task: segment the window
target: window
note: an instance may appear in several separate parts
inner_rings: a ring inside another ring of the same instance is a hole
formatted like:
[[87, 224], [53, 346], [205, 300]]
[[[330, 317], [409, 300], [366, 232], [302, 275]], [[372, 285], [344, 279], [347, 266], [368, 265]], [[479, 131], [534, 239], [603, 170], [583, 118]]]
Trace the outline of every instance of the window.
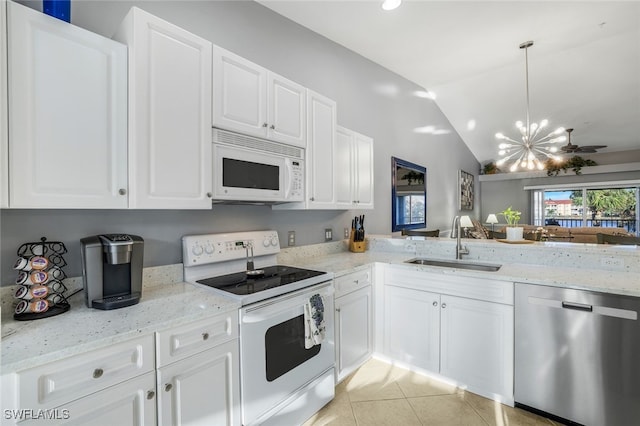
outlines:
[[548, 225], [556, 225], [566, 227], [613, 227], [623, 229], [628, 232], [638, 235], [639, 213], [637, 207], [640, 203], [640, 185], [636, 182], [629, 184], [620, 181], [618, 184], [591, 184], [562, 188], [558, 187], [534, 188], [530, 187], [524, 189], [533, 189], [532, 200], [532, 208], [534, 224], [539, 226]]

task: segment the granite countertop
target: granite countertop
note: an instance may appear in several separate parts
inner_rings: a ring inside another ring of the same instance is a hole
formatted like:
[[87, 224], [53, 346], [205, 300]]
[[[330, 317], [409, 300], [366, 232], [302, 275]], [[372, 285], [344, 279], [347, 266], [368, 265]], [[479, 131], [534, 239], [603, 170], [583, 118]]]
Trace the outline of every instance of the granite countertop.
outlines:
[[[329, 271], [334, 273], [336, 278], [350, 272], [354, 269], [365, 265], [377, 262], [400, 265], [417, 270], [441, 274], [465, 276], [506, 281], [527, 283], [602, 292], [640, 297], [640, 274], [627, 272], [590, 269], [583, 267], [566, 267], [480, 260], [469, 259], [469, 262], [501, 264], [500, 270], [495, 272], [487, 272], [422, 265], [408, 264], [406, 261], [420, 256], [410, 253], [372, 252], [363, 253], [342, 253], [295, 259], [290, 262], [292, 266]], [[433, 255], [424, 257], [439, 258]], [[443, 258], [450, 261], [452, 258]]]
[[165, 284], [157, 283], [152, 286], [143, 288], [141, 301], [137, 304], [129, 307], [107, 311], [88, 308], [84, 305], [84, 292], [70, 296], [71, 310], [54, 317], [30, 321], [3, 320], [2, 327], [1, 353], [2, 357], [0, 366], [3, 374], [17, 371], [57, 360], [69, 356], [101, 348], [145, 334], [239, 309], [239, 303], [227, 298], [221, 297], [208, 290], [183, 282]]

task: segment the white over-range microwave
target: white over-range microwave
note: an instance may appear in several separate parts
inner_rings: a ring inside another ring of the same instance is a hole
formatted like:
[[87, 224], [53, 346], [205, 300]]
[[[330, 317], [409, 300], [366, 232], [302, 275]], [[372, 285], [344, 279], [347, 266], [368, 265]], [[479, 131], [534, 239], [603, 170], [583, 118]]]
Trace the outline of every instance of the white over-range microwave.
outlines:
[[213, 201], [219, 203], [228, 202], [271, 203], [300, 202], [304, 200], [304, 149], [263, 139], [213, 128]]

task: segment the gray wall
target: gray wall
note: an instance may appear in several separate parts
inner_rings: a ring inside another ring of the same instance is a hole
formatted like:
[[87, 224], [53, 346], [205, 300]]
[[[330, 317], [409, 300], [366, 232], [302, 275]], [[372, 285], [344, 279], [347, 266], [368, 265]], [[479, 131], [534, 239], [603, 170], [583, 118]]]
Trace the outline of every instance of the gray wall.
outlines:
[[[428, 228], [448, 229], [453, 214], [457, 214], [457, 173], [460, 168], [477, 176], [479, 164], [433, 101], [416, 96], [415, 92], [423, 89], [374, 63], [296, 24], [256, 3], [247, 1], [72, 1], [72, 23], [108, 37], [112, 35], [131, 6], [135, 5], [335, 100], [338, 105], [338, 124], [375, 138], [375, 211], [273, 211], [267, 206], [216, 206], [210, 211], [11, 210], [0, 210], [1, 259], [0, 282], [6, 285], [14, 280], [15, 272], [11, 270], [16, 250], [21, 243], [42, 237], [65, 242], [69, 250], [67, 273], [71, 276], [80, 275], [79, 238], [106, 232], [123, 232], [141, 235], [145, 240], [145, 266], [151, 266], [181, 262], [180, 237], [185, 234], [267, 229], [276, 229], [285, 245], [287, 231], [296, 230], [297, 246], [322, 242], [324, 227], [333, 227], [335, 240], [342, 238], [343, 227], [349, 227], [352, 215], [365, 213], [368, 233], [387, 234], [391, 233], [391, 155], [426, 166], [428, 191], [427, 214]], [[438, 135], [420, 133], [415, 130], [427, 126], [446, 131]], [[41, 2], [23, 2], [36, 10], [41, 8]]]

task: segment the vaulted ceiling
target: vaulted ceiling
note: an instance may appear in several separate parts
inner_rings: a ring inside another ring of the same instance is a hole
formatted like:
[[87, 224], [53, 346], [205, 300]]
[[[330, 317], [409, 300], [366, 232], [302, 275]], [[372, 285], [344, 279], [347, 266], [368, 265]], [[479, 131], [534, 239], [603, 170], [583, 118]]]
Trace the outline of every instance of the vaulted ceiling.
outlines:
[[436, 96], [435, 101], [479, 161], [484, 162], [498, 158], [495, 133], [500, 132], [515, 139], [518, 135], [513, 123], [526, 118], [525, 74], [524, 51], [518, 47], [524, 41], [533, 40], [535, 45], [528, 50], [531, 121], [548, 119], [550, 131], [557, 127], [574, 128], [572, 143], [580, 145], [608, 145], [599, 153], [640, 149], [640, 3], [635, 1], [431, 1], [405, 0], [398, 9], [386, 12], [380, 8], [381, 1], [258, 0], [266, 7], [364, 56], [425, 88]]

